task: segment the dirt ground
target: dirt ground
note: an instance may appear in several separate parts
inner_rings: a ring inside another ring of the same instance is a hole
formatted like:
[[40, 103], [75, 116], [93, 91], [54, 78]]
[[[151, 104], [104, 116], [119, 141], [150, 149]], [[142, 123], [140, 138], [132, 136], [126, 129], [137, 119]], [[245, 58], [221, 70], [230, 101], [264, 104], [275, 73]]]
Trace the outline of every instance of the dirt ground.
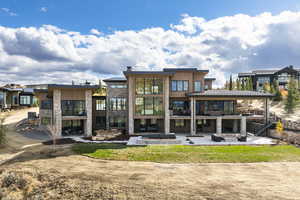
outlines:
[[[235, 200], [262, 199], [271, 200], [278, 199], [291, 200], [300, 199], [300, 163], [266, 163], [232, 164], [165, 164], [145, 162], [110, 161], [99, 160], [73, 154], [70, 149], [70, 145], [63, 145], [54, 153], [49, 153], [49, 147], [42, 146], [24, 154], [17, 159], [0, 167], [0, 185], [2, 181], [2, 190], [0, 190], [0, 196], [16, 199], [134, 199], [186, 199]], [[11, 176], [16, 177], [17, 181], [11, 181]]]

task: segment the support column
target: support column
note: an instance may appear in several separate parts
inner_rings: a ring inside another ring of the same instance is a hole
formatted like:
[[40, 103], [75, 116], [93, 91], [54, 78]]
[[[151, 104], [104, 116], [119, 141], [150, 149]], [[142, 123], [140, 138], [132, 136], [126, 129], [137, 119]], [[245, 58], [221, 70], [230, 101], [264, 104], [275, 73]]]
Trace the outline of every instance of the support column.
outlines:
[[191, 118], [190, 122], [191, 128], [191, 135], [195, 135], [196, 133], [196, 129], [195, 125], [196, 123], [195, 108], [195, 101], [194, 97], [191, 97], [190, 107], [191, 113]]
[[222, 134], [222, 117], [217, 117], [216, 122], [216, 127], [217, 125], [216, 130], [217, 134]]
[[233, 131], [234, 133], [238, 132], [238, 119], [232, 119], [234, 120], [233, 123]]
[[133, 117], [134, 107], [134, 78], [130, 76], [128, 76], [128, 134], [130, 135], [134, 134], [134, 121]]
[[170, 83], [169, 81], [169, 77], [167, 76], [164, 80], [164, 114], [165, 112], [164, 120], [164, 124], [165, 134], [169, 134], [170, 132], [170, 112], [169, 107], [170, 107], [169, 103], [169, 99], [170, 95], [169, 94], [170, 92], [169, 87]]
[[85, 99], [86, 109], [86, 113], [87, 117], [85, 125], [86, 125], [85, 128], [85, 135], [88, 136], [92, 136], [92, 90], [86, 90], [85, 93]]
[[265, 124], [268, 124], [269, 120], [269, 114], [270, 116], [269, 109], [269, 99], [267, 98], [266, 97], [264, 106], [265, 110]]
[[62, 119], [61, 102], [61, 90], [57, 89], [56, 88], [53, 92], [53, 121], [54, 133], [58, 139], [59, 138], [62, 136], [62, 134], [61, 136], [62, 128]]
[[241, 118], [241, 134], [242, 136], [246, 136], [247, 135], [246, 124], [246, 118], [247, 117], [243, 116]]

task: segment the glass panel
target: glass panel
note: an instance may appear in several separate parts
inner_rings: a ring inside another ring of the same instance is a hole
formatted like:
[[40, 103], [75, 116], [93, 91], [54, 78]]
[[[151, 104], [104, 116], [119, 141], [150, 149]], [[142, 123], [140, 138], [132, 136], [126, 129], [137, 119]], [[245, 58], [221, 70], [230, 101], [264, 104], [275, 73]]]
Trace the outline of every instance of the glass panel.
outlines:
[[144, 87], [145, 87], [144, 83], [144, 79], [142, 78], [136, 78], [136, 94], [144, 94]]
[[182, 119], [176, 119], [175, 122], [175, 126], [178, 127], [184, 127], [184, 120]]
[[179, 80], [178, 82], [177, 80], [177, 91], [183, 91], [183, 81]]
[[199, 81], [195, 81], [194, 84], [195, 84], [195, 88], [194, 88], [196, 92], [200, 92], [201, 90], [201, 82]]
[[110, 101], [110, 107], [112, 111], [118, 110], [117, 109], [117, 99], [115, 98], [111, 98]]
[[144, 98], [142, 98], [138, 97], [137, 99], [136, 97], [136, 105], [135, 110], [136, 108], [136, 114], [143, 115], [144, 115]]
[[152, 115], [154, 114], [153, 109], [153, 97], [145, 97], [145, 115]]
[[183, 84], [183, 89], [184, 91], [188, 91], [188, 81], [185, 81], [183, 82], [184, 86]]
[[162, 97], [154, 97], [154, 115], [162, 115], [163, 113], [163, 101]]
[[52, 100], [42, 100], [41, 103], [41, 109], [48, 109], [46, 110], [52, 109]]
[[172, 79], [171, 85], [172, 91], [177, 91], [177, 81], [173, 80]]
[[20, 96], [20, 104], [26, 105], [30, 105], [30, 96]]
[[146, 78], [145, 81], [145, 94], [152, 94], [153, 93], [152, 89], [153, 83], [153, 79], [149, 78]]
[[158, 78], [154, 78], [153, 87], [153, 94], [162, 94], [163, 88], [163, 83], [162, 79]]
[[234, 112], [234, 102], [232, 101], [225, 101], [224, 104], [224, 113], [227, 114], [233, 114]]

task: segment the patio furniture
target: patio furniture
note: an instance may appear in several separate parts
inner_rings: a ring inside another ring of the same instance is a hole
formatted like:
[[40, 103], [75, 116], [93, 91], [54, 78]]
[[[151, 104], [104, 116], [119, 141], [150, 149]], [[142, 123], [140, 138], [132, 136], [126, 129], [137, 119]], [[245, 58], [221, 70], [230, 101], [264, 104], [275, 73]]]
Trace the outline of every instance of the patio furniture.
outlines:
[[217, 142], [225, 141], [224, 137], [218, 136], [220, 135], [212, 134], [211, 136], [211, 140]]
[[237, 139], [239, 142], [247, 142], [247, 136], [238, 136]]

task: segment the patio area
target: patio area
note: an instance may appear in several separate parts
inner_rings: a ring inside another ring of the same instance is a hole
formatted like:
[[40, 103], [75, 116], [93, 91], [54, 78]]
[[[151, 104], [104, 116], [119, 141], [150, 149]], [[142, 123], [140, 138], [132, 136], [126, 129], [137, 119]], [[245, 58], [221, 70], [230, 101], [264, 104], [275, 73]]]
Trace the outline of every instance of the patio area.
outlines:
[[221, 146], [242, 145], [269, 145], [276, 144], [276, 141], [273, 139], [265, 137], [249, 136], [247, 137], [247, 141], [245, 142], [241, 142], [236, 139], [236, 137], [226, 137], [225, 135], [225, 141], [217, 142], [212, 141], [211, 137], [210, 135], [200, 136], [199, 137], [195, 136], [191, 137], [182, 135], [176, 135], [176, 139], [159, 139], [145, 138], [142, 136], [130, 137], [129, 142], [128, 140], [127, 145], [131, 146], [146, 145], [190, 145], [211, 146]]

